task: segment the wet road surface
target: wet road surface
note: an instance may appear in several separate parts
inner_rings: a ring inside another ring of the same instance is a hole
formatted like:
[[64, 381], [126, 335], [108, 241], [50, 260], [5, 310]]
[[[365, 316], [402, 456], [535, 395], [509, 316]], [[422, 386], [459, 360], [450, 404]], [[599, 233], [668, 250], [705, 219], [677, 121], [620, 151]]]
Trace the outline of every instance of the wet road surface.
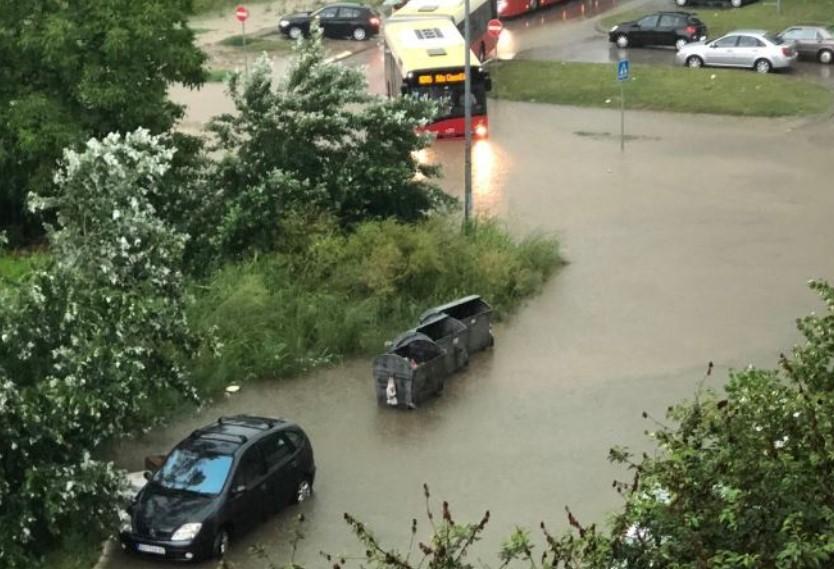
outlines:
[[[616, 138], [617, 112], [497, 101], [491, 106], [492, 139], [477, 146], [475, 165], [489, 174], [476, 174], [476, 210], [498, 213], [517, 231], [541, 229], [559, 234], [570, 263], [510, 321], [498, 328], [496, 350], [474, 358], [468, 371], [453, 378], [442, 398], [412, 413], [391, 412], [375, 406], [368, 360], [354, 361], [298, 379], [245, 386], [240, 394], [134, 441], [125, 441], [114, 453], [120, 466], [137, 470], [146, 454], [167, 450], [190, 431], [222, 414], [245, 413], [279, 415], [298, 420], [310, 433], [320, 465], [315, 497], [300, 508], [291, 508], [233, 544], [230, 558], [241, 568], [263, 567], [248, 555], [246, 546], [260, 542], [280, 561], [287, 560], [287, 540], [295, 513], [303, 511], [309, 520], [297, 560], [309, 566], [324, 566], [318, 551], [361, 552], [340, 517], [346, 510], [368, 522], [389, 545], [407, 546], [409, 519], [422, 513], [421, 483], [428, 482], [439, 499], [451, 498], [460, 518], [474, 519], [488, 507], [494, 520], [477, 555], [488, 561], [514, 524], [534, 527], [541, 519], [562, 528], [564, 505], [570, 504], [582, 520], [598, 520], [619, 502], [609, 482], [620, 473], [605, 461], [611, 444], [647, 445], [642, 431], [653, 426], [639, 417], [643, 409], [660, 416], [669, 403], [692, 394], [708, 361], [717, 363], [712, 385], [724, 379], [727, 368], [753, 363], [769, 365], [797, 339], [792, 320], [818, 306], [804, 284], [810, 277], [834, 277], [830, 244], [834, 241], [831, 147], [834, 137], [831, 122], [774, 121], [630, 112], [627, 127], [634, 138], [621, 156]], [[447, 174], [442, 184], [452, 194], [461, 195], [461, 144], [437, 143], [426, 157], [441, 162]], [[149, 563], [118, 553], [108, 567], [152, 567]]]
[[[642, 430], [654, 428], [639, 416], [644, 409], [660, 417], [668, 404], [691, 395], [711, 359], [717, 368], [707, 385], [719, 385], [730, 367], [771, 364], [798, 339], [793, 329], [794, 318], [818, 307], [804, 283], [811, 277], [834, 277], [832, 258], [834, 193], [829, 190], [834, 168], [830, 158], [834, 129], [831, 121], [741, 119], [640, 112], [627, 114], [627, 130], [632, 137], [622, 155], [615, 135], [620, 115], [614, 111], [491, 101], [491, 139], [475, 144], [475, 210], [500, 216], [516, 231], [542, 230], [558, 234], [569, 262], [517, 315], [497, 328], [495, 350], [474, 357], [468, 371], [454, 377], [441, 398], [410, 414], [378, 408], [373, 397], [369, 360], [353, 361], [297, 379], [246, 385], [241, 393], [114, 449], [118, 465], [139, 470], [144, 455], [166, 451], [195, 428], [226, 414], [247, 413], [285, 416], [299, 422], [311, 435], [319, 468], [313, 500], [289, 509], [233, 543], [229, 558], [241, 569], [264, 567], [247, 553], [248, 545], [263, 544], [277, 562], [287, 561], [289, 536], [295, 514], [306, 513], [306, 537], [295, 560], [309, 567], [325, 567], [318, 551], [359, 554], [362, 550], [341, 519], [347, 510], [368, 523], [385, 543], [404, 549], [408, 543], [410, 518], [417, 517], [424, 529], [421, 483], [429, 483], [437, 500], [450, 499], [459, 519], [476, 519], [489, 507], [493, 519], [476, 556], [492, 563], [500, 541], [517, 525], [535, 528], [541, 519], [558, 528], [564, 527], [563, 506], [570, 505], [581, 520], [599, 520], [620, 502], [610, 481], [625, 474], [606, 463], [608, 447], [620, 443], [650, 449]], [[446, 173], [441, 185], [452, 194], [462, 196], [462, 144], [441, 141], [425, 153], [425, 159], [441, 163]], [[108, 568], [148, 568], [160, 565], [117, 553]], [[363, 64], [373, 65], [376, 51], [370, 49]]]

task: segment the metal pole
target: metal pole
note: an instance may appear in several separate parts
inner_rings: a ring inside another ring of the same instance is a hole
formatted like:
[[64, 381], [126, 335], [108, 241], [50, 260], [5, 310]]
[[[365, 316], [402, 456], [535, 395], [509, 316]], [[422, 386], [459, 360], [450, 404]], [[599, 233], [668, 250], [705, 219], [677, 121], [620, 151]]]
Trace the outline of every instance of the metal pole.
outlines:
[[620, 100], [621, 120], [621, 145], [621, 152], [624, 152], [624, 88], [623, 81], [619, 81], [621, 94]]
[[242, 31], [242, 47], [244, 55], [245, 76], [249, 77], [248, 76], [248, 57], [246, 51], [246, 37], [245, 24], [245, 20], [241, 21]]
[[469, 0], [464, 0], [465, 19], [464, 31], [465, 47], [465, 71], [464, 100], [465, 122], [464, 126], [465, 132], [465, 156], [464, 171], [465, 201], [464, 205], [465, 223], [467, 228], [472, 214], [472, 162], [471, 158], [472, 136], [471, 78], [471, 58], [470, 39], [471, 35], [470, 24], [470, 4]]

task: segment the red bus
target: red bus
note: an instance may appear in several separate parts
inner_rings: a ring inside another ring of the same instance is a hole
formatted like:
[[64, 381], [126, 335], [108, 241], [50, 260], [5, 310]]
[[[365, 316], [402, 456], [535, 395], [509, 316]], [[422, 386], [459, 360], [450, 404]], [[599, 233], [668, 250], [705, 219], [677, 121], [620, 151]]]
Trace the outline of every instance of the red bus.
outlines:
[[[497, 45], [497, 38], [493, 37], [487, 33], [487, 25], [490, 20], [498, 17], [497, 0], [470, 0], [470, 47], [482, 63], [493, 56]], [[410, 0], [403, 7], [396, 11], [389, 21], [407, 18], [422, 18], [434, 16], [443, 16], [451, 19], [457, 27], [461, 35], [465, 37], [464, 28], [464, 0]]]
[[[425, 128], [440, 138], [465, 136], [464, 119], [465, 41], [452, 21], [447, 18], [430, 17], [423, 19], [411, 18], [389, 19], [383, 28], [385, 43], [384, 59], [386, 88], [388, 96], [411, 96], [428, 98], [437, 102], [440, 107], [439, 115]], [[470, 50], [472, 118], [472, 132], [475, 137], [484, 138], [488, 134], [487, 100], [486, 94], [491, 88], [491, 79], [476, 56]]]
[[618, 0], [583, 0], [579, 2], [566, 2], [566, 0], [497, 0], [497, 11], [500, 18], [509, 18], [537, 10], [539, 8], [565, 2], [565, 6], [561, 10], [560, 19], [564, 20], [590, 16], [598, 14], [618, 4]]

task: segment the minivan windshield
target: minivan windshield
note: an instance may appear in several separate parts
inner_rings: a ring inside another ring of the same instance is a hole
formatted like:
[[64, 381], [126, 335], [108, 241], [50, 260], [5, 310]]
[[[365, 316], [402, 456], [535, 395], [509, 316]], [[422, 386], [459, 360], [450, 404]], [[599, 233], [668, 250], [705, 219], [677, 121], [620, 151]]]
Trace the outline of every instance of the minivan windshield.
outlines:
[[232, 463], [232, 457], [228, 455], [213, 455], [199, 454], [185, 450], [176, 449], [169, 456], [160, 470], [155, 474], [153, 481], [166, 489], [180, 490], [209, 495], [218, 495], [223, 488], [230, 471]]

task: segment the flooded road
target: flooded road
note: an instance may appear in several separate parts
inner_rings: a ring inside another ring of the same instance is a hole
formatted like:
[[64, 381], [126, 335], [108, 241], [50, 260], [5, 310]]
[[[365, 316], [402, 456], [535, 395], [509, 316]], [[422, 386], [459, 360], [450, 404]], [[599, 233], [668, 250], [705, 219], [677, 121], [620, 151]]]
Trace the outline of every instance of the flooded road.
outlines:
[[[297, 379], [245, 385], [240, 393], [115, 449], [117, 464], [134, 471], [141, 468], [144, 455], [168, 450], [192, 430], [224, 414], [245, 413], [283, 416], [300, 422], [312, 439], [319, 468], [313, 500], [287, 510], [233, 543], [229, 558], [241, 569], [265, 567], [247, 553], [248, 545], [262, 544], [277, 563], [288, 561], [288, 539], [295, 515], [303, 511], [308, 521], [296, 561], [308, 567], [326, 567], [318, 551], [359, 554], [362, 550], [341, 518], [348, 511], [367, 523], [385, 543], [402, 549], [408, 546], [410, 518], [417, 517], [425, 528], [421, 484], [429, 483], [436, 500], [449, 499], [458, 519], [476, 520], [489, 507], [493, 518], [476, 555], [490, 564], [501, 541], [517, 525], [535, 528], [542, 519], [555, 528], [564, 528], [563, 507], [569, 504], [581, 521], [598, 521], [620, 502], [611, 479], [627, 475], [606, 462], [607, 450], [616, 443], [651, 449], [642, 431], [654, 425], [640, 417], [644, 410], [661, 417], [668, 404], [692, 395], [709, 360], [717, 365], [708, 385], [719, 386], [729, 369], [752, 363], [769, 366], [798, 339], [792, 320], [818, 307], [805, 282], [812, 277], [834, 278], [834, 239], [831, 147], [834, 143], [832, 120], [773, 120], [631, 112], [626, 117], [629, 140], [623, 155], [616, 136], [620, 118], [616, 111], [490, 101], [491, 139], [474, 145], [475, 211], [500, 216], [517, 233], [540, 229], [558, 235], [569, 263], [516, 315], [496, 329], [496, 348], [473, 359], [468, 371], [452, 378], [442, 397], [411, 413], [377, 408], [373, 395], [369, 359], [353, 361]], [[453, 141], [436, 143], [423, 157], [444, 166], [442, 185], [450, 194], [462, 196], [462, 144]], [[160, 567], [118, 552], [106, 565], [110, 569]], [[369, 50], [351, 64], [374, 65], [379, 51]]]
[[[631, 112], [626, 119], [632, 138], [622, 156], [616, 138], [617, 112], [496, 101], [491, 106], [492, 139], [475, 150], [490, 161], [488, 173], [476, 174], [476, 210], [499, 213], [517, 232], [539, 229], [557, 233], [570, 263], [512, 319], [498, 328], [496, 350], [476, 357], [467, 372], [453, 378], [443, 397], [413, 413], [392, 412], [375, 406], [368, 360], [360, 360], [293, 380], [246, 385], [240, 394], [117, 449], [118, 464], [137, 470], [146, 454], [166, 450], [192, 430], [226, 413], [274, 414], [298, 420], [311, 435], [319, 467], [315, 497], [300, 508], [291, 508], [233, 544], [230, 556], [239, 568], [263, 567], [246, 552], [250, 544], [264, 544], [277, 561], [285, 561], [293, 516], [302, 510], [309, 520], [297, 560], [310, 567], [324, 567], [319, 550], [360, 553], [341, 518], [347, 510], [367, 522], [387, 544], [407, 547], [410, 519], [422, 513], [421, 483], [430, 484], [437, 499], [451, 499], [460, 519], [474, 519], [487, 507], [494, 519], [477, 554], [487, 562], [514, 525], [533, 527], [541, 520], [563, 528], [563, 507], [569, 503], [582, 520], [599, 520], [620, 501], [609, 483], [621, 473], [606, 462], [607, 448], [617, 443], [647, 448], [643, 430], [653, 426], [639, 417], [643, 409], [660, 416], [668, 404], [692, 394], [709, 360], [718, 366], [710, 385], [720, 384], [729, 368], [753, 363], [769, 365], [797, 339], [792, 319], [817, 307], [805, 284], [810, 277], [834, 277], [831, 246], [834, 239], [831, 147], [834, 131], [830, 122], [774, 121]], [[441, 161], [447, 174], [442, 184], [450, 193], [461, 195], [461, 144], [437, 143], [426, 158]], [[107, 565], [115, 569], [156, 566], [119, 553]]]

